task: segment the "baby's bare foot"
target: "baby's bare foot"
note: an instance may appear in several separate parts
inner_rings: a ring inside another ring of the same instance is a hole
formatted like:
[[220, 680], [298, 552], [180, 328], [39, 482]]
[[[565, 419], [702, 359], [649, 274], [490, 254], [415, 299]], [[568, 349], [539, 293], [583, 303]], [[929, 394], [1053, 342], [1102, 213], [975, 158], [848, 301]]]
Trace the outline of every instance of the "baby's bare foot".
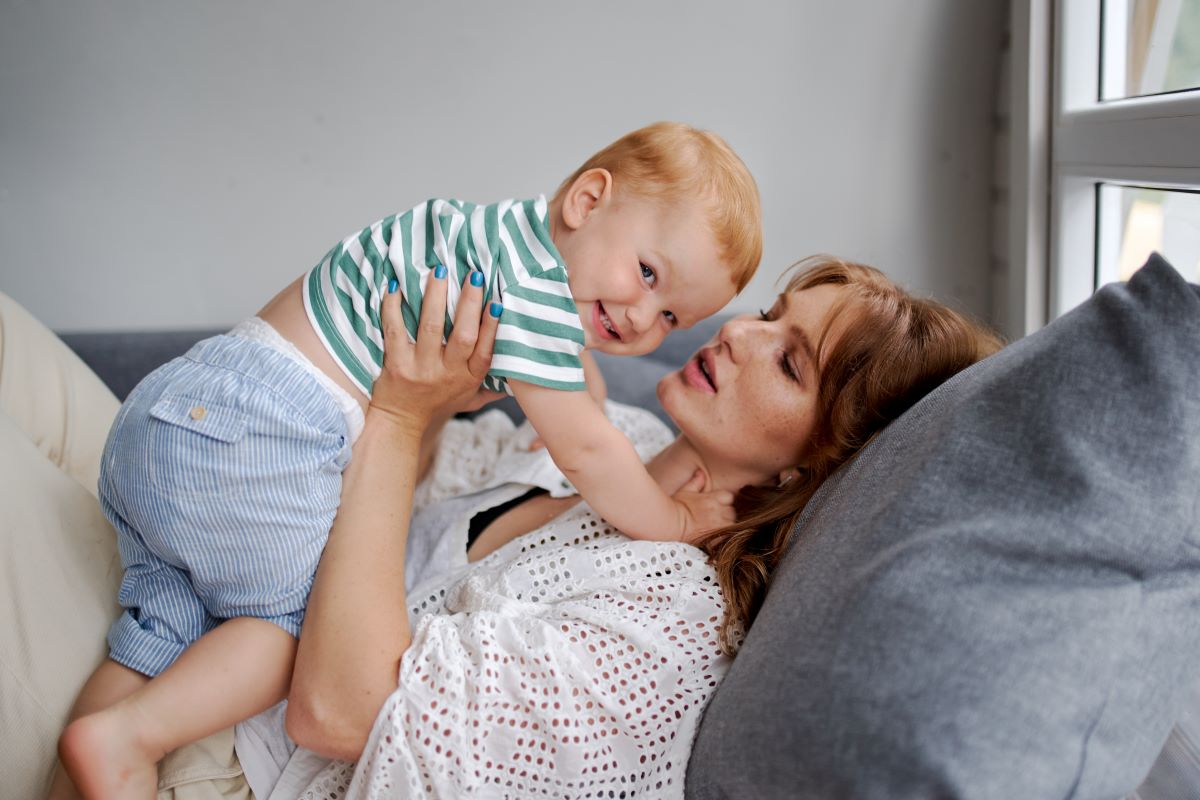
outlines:
[[140, 798], [149, 800], [155, 796], [157, 788], [157, 755], [146, 751], [133, 722], [115, 709], [110, 708], [78, 719], [68, 725], [59, 740], [59, 753], [62, 763], [81, 795], [89, 800]]
[[81, 800], [81, 797], [60, 761], [56, 765], [50, 789], [47, 795], [47, 800]]

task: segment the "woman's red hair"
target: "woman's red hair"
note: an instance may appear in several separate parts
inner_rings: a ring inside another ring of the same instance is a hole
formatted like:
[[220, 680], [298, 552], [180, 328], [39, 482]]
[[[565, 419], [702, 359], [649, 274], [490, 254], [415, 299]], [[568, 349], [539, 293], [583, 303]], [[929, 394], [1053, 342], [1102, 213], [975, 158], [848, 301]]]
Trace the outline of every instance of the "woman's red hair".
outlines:
[[[732, 655], [761, 606], [770, 576], [787, 548], [792, 529], [805, 506], [827, 478], [859, 452], [883, 428], [952, 375], [999, 349], [1002, 343], [998, 337], [965, 316], [940, 303], [910, 295], [872, 267], [827, 256], [813, 256], [797, 264], [784, 292], [791, 293], [829, 284], [847, 287], [827, 317], [816, 347], [819, 378], [814, 429], [797, 477], [780, 486], [746, 486], [735, 497], [738, 523], [705, 535], [696, 544], [707, 553], [717, 573], [727, 607], [720, 638], [722, 650]], [[828, 334], [831, 320], [847, 314], [842, 334], [832, 341]]]

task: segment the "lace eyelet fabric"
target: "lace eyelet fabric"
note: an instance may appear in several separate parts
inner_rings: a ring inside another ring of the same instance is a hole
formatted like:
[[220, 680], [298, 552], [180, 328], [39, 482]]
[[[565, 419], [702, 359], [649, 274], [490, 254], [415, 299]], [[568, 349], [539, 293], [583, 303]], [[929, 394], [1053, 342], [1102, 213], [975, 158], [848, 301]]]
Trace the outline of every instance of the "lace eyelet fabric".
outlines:
[[696, 724], [730, 661], [719, 653], [718, 634], [723, 608], [716, 577], [701, 551], [683, 543], [636, 542], [618, 534], [582, 504], [537, 531], [515, 539], [438, 588], [410, 598], [415, 636], [402, 661], [397, 690], [385, 701], [358, 765], [335, 761], [312, 782], [304, 798], [649, 798], [682, 797], [684, 775]]
[[[546, 488], [555, 496], [574, 493], [561, 491], [562, 475], [545, 450], [530, 452], [528, 448], [536, 433], [527, 422], [517, 428], [503, 411], [491, 410], [471, 419], [455, 419], [446, 424], [441, 436], [431, 474], [417, 488], [414, 494], [414, 509], [418, 510], [434, 503], [504, 483], [515, 483]], [[673, 437], [667, 426], [646, 410], [609, 401], [604, 410], [610, 421], [628, 438], [643, 461], [648, 460], [671, 442]]]

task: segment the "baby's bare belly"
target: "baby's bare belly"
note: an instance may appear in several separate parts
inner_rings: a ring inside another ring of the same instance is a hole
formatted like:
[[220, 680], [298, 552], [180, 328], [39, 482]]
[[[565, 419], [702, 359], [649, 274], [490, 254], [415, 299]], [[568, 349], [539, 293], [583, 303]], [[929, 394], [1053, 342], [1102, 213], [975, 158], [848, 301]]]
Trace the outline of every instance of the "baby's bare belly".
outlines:
[[304, 307], [302, 293], [303, 275], [285, 288], [263, 307], [257, 315], [269, 324], [281, 335], [295, 346], [319, 369], [356, 399], [365, 412], [368, 399], [340, 368], [325, 348], [312, 327]]

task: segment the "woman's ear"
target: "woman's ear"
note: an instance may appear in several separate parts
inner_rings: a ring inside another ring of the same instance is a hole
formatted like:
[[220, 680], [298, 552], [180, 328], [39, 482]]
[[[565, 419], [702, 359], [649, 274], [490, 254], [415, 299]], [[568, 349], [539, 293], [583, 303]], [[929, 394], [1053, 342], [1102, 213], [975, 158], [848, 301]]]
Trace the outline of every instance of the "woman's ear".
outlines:
[[790, 468], [780, 472], [778, 480], [778, 486], [784, 486], [794, 479], [799, 476], [800, 472], [799, 468]]
[[584, 225], [596, 208], [608, 202], [611, 197], [613, 180], [610, 172], [602, 168], [592, 168], [579, 175], [568, 189], [563, 198], [561, 215], [563, 223], [568, 230], [576, 230]]

